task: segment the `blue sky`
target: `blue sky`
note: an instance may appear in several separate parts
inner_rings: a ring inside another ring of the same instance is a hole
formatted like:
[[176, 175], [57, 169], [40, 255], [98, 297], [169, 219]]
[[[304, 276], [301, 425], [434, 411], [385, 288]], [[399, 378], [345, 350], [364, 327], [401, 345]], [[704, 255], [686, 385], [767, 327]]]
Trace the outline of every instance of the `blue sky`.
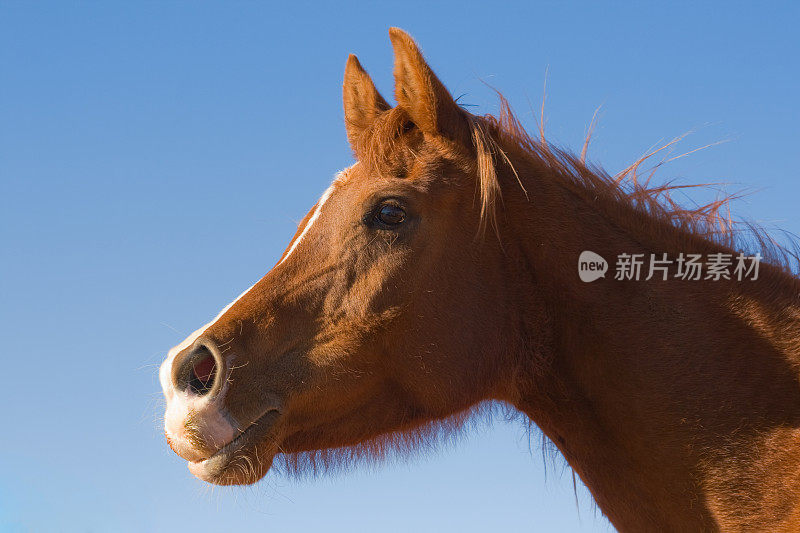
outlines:
[[[796, 2], [616, 3], [517, 2], [507, 6], [416, 2], [378, 4], [220, 3], [11, 2], [0, 2], [0, 322], [5, 379], [0, 391], [0, 531], [154, 531], [283, 530], [488, 531], [607, 531], [609, 527], [581, 488], [573, 495], [572, 479], [561, 460], [543, 460], [539, 435], [501, 418], [452, 445], [412, 461], [297, 482], [273, 474], [252, 489], [212, 489], [195, 480], [165, 444], [159, 422], [162, 406], [155, 370], [166, 352], [267, 271], [283, 251], [297, 224], [338, 170], [352, 162], [342, 125], [341, 80], [347, 53], [356, 53], [387, 98], [392, 88], [388, 27], [397, 25], [411, 32], [446, 85], [477, 113], [497, 112], [497, 100], [484, 81], [502, 90], [531, 128], [548, 68], [547, 125], [551, 141], [578, 149], [593, 111], [602, 104], [590, 158], [614, 172], [655, 144], [692, 130], [678, 151], [724, 140], [728, 142], [672, 163], [660, 176], [680, 182], [726, 182], [729, 190], [755, 191], [734, 206], [737, 215], [798, 234], [800, 95], [800, 8]], [[692, 193], [701, 202], [714, 193]]]

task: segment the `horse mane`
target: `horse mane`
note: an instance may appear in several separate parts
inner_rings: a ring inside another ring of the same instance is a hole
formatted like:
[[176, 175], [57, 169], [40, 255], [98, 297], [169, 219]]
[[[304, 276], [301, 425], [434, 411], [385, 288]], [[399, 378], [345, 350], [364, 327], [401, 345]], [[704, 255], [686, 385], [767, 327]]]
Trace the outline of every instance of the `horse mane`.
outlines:
[[656, 232], [665, 224], [677, 229], [689, 238], [700, 238], [710, 245], [750, 253], [759, 253], [764, 261], [793, 276], [800, 272], [800, 255], [796, 239], [785, 231], [787, 243], [782, 244], [770, 235], [766, 229], [752, 222], [734, 219], [731, 214], [730, 204], [743, 194], [727, 194], [709, 203], [688, 209], [673, 198], [672, 192], [695, 188], [710, 188], [711, 184], [677, 185], [669, 182], [651, 186], [652, 179], [660, 168], [671, 159], [663, 159], [642, 174], [642, 165], [680, 141], [684, 135], [644, 154], [619, 173], [612, 175], [600, 167], [586, 162], [586, 153], [591, 137], [591, 126], [580, 155], [549, 144], [541, 127], [538, 138], [531, 135], [523, 126], [502, 94], [498, 93], [500, 104], [500, 116], [486, 115], [475, 118], [474, 135], [478, 161], [478, 187], [481, 194], [481, 215], [484, 225], [496, 225], [497, 199], [502, 191], [495, 165], [502, 164], [508, 167], [518, 184], [527, 195], [519, 174], [510, 161], [509, 154], [519, 155], [542, 175], [559, 180], [578, 194], [591, 195], [592, 200], [607, 205], [609, 211], [623, 217], [638, 215]]

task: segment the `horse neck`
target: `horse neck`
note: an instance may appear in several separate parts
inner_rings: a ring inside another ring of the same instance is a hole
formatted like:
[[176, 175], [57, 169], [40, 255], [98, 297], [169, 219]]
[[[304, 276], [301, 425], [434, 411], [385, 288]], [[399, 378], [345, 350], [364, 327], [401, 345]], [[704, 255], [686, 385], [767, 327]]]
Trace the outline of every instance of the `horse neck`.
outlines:
[[[745, 525], [756, 515], [755, 526], [785, 525], [795, 518], [798, 486], [795, 474], [800, 468], [800, 386], [798, 281], [773, 266], [762, 264], [758, 281], [614, 281], [614, 264], [618, 253], [667, 254], [673, 259], [679, 252], [718, 251], [721, 247], [656, 221], [648, 221], [624, 206], [604, 207], [582, 192], [520, 159], [514, 162], [528, 195], [516, 185], [503, 190], [503, 237], [519, 300], [515, 303], [523, 317], [520, 336], [532, 340], [520, 356], [512, 402], [544, 431], [587, 485], [603, 511], [618, 528], [625, 530], [702, 530]], [[578, 255], [584, 250], [592, 250], [608, 260], [610, 270], [605, 279], [583, 284], [577, 273]], [[504, 176], [504, 182], [516, 184], [516, 176]]]

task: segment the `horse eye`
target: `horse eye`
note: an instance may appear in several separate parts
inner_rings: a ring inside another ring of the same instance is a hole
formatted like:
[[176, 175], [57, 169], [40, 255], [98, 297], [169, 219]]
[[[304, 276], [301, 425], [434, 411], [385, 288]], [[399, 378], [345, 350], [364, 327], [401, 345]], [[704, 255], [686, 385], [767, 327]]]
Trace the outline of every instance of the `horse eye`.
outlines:
[[388, 226], [395, 226], [400, 224], [405, 220], [406, 216], [405, 211], [397, 205], [386, 203], [382, 205], [376, 213], [375, 218], [381, 223]]

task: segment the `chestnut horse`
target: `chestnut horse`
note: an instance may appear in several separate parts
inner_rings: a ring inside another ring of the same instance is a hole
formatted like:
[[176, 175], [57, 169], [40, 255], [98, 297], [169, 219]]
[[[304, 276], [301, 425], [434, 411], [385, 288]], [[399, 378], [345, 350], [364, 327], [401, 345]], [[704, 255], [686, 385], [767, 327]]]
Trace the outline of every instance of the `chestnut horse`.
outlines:
[[[297, 470], [406, 451], [460, 425], [478, 406], [497, 403], [525, 414], [558, 448], [615, 527], [623, 531], [800, 530], [800, 284], [775, 252], [762, 264], [757, 279], [683, 280], [671, 264], [666, 278], [580, 280], [577, 270], [578, 256], [586, 249], [610, 260], [622, 254], [736, 254], [742, 245], [730, 231], [719, 231], [718, 203], [701, 210], [683, 211], [668, 199], [668, 187], [650, 188], [633, 178], [636, 165], [616, 178], [527, 135], [505, 106], [500, 118], [474, 116], [459, 107], [405, 32], [392, 28], [396, 107], [388, 105], [353, 55], [346, 63], [343, 95], [346, 132], [357, 162], [340, 173], [301, 223], [287, 250], [267, 275], [169, 353], [159, 372], [167, 403], [165, 426], [168, 443], [199, 479], [222, 485], [254, 483], [265, 475], [278, 455]], [[766, 255], [770, 248], [764, 238], [758, 252]]]

